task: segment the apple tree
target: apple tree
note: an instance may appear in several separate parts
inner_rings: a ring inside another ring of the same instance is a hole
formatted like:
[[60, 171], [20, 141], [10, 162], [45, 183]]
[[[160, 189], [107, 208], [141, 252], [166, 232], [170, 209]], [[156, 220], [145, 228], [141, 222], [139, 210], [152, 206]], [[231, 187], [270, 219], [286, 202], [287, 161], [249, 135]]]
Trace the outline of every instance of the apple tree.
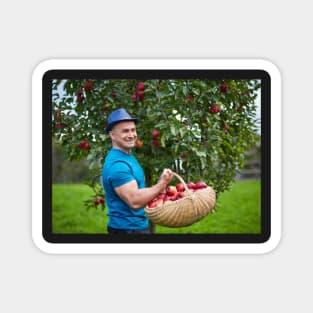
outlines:
[[[84, 158], [88, 160], [91, 176], [88, 178], [94, 188], [96, 204], [102, 203], [103, 191], [94, 178], [100, 176], [104, 159], [111, 146], [110, 138], [105, 132], [108, 115], [116, 109], [123, 107], [133, 116], [137, 117], [141, 120], [137, 125], [138, 140], [133, 152], [143, 167], [146, 177], [147, 186], [154, 184], [165, 167], [173, 169], [187, 181], [203, 180], [214, 188], [218, 194], [229, 188], [236, 175], [244, 165], [245, 154], [255, 142], [257, 137], [256, 106], [255, 102], [260, 84], [259, 80], [201, 80], [155, 79], [142, 81], [132, 80], [99, 80], [88, 78], [82, 80], [53, 80], [53, 102], [52, 123], [53, 135], [65, 149], [67, 159], [74, 161]], [[91, 203], [86, 201], [87, 206]]]

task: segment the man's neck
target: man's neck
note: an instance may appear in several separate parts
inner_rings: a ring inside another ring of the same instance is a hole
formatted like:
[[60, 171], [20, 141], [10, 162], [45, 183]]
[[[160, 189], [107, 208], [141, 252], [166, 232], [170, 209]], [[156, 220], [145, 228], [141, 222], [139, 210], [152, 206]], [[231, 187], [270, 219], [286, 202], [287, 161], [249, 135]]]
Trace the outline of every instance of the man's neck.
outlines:
[[112, 145], [114, 149], [120, 150], [121, 151], [127, 154], [131, 154], [131, 149], [124, 149], [118, 146], [114, 145]]

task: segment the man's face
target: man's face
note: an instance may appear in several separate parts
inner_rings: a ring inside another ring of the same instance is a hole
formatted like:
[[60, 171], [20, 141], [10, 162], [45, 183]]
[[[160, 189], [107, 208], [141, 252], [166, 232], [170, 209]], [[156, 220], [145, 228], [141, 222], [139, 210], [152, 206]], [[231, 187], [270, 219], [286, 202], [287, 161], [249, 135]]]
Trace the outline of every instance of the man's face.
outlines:
[[129, 153], [132, 148], [134, 148], [136, 141], [137, 136], [135, 123], [132, 121], [126, 121], [124, 122], [119, 122], [118, 124], [114, 125], [112, 129], [109, 134], [112, 140], [113, 147], [119, 148], [125, 152]]

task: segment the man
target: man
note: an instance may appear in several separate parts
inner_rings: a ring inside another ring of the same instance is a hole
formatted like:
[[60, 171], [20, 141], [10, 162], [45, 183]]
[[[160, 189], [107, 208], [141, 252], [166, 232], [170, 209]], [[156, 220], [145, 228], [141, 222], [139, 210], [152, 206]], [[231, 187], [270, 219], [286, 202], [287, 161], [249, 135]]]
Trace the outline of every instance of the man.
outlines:
[[157, 184], [151, 187], [145, 187], [144, 174], [143, 170], [136, 158], [130, 152], [135, 145], [137, 136], [136, 129], [137, 118], [131, 117], [126, 110], [122, 108], [112, 112], [109, 116], [106, 131], [110, 136], [112, 143], [112, 148], [109, 152], [105, 160], [102, 173], [103, 188], [105, 189], [109, 220], [108, 225], [108, 234], [127, 234], [136, 233], [143, 234], [150, 233], [149, 228], [149, 221], [144, 211], [144, 206], [155, 197], [164, 191], [173, 178], [173, 173], [168, 169], [164, 169]]

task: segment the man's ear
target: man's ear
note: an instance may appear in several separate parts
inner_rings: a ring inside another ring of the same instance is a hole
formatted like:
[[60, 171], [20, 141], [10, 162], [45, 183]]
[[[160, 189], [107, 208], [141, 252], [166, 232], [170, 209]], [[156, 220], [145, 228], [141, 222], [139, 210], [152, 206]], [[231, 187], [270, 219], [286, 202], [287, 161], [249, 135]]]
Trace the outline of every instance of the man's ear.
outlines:
[[110, 132], [109, 130], [109, 135], [112, 140], [114, 136], [112, 129]]

